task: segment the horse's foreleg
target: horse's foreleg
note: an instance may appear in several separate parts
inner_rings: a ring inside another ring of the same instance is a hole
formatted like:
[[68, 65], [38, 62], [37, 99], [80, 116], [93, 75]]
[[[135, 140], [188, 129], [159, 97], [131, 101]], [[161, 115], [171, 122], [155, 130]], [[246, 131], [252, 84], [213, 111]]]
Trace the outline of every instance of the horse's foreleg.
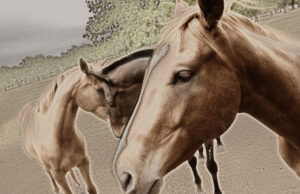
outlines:
[[279, 152], [282, 158], [287, 164], [296, 174], [298, 177], [299, 179], [300, 177], [300, 150], [298, 149], [293, 145], [281, 137], [279, 135], [278, 138]]
[[203, 152], [203, 145], [201, 145], [198, 149], [199, 155], [199, 159], [205, 159]]
[[97, 193], [96, 188], [93, 183], [90, 175], [90, 167], [88, 157], [86, 156], [78, 166], [79, 169], [85, 182], [87, 185], [87, 190], [89, 193], [90, 194], [95, 194]]
[[50, 171], [48, 170], [46, 170], [46, 171], [50, 177], [53, 187], [53, 191], [56, 193], [59, 193], [59, 189]]
[[202, 193], [201, 180], [201, 179], [198, 173], [197, 168], [197, 160], [195, 156], [193, 156], [192, 159], [191, 158], [188, 162], [192, 170], [194, 177], [194, 181], [196, 185], [197, 189], [198, 194], [199, 193]]
[[218, 172], [218, 167], [216, 162], [214, 158], [214, 146], [213, 141], [209, 141], [211, 142], [206, 142], [205, 145], [206, 152], [207, 158], [207, 167], [211, 175], [212, 175], [213, 181], [214, 186], [215, 194], [220, 194], [222, 193], [219, 186], [217, 174]]
[[73, 169], [71, 169], [69, 170], [72, 178], [75, 183], [79, 186], [80, 184], [75, 175]]
[[224, 152], [224, 147], [223, 143], [221, 139], [221, 137], [217, 137], [219, 138], [216, 138], [217, 144], [217, 152], [220, 153]]
[[67, 173], [61, 170], [54, 170], [50, 172], [52, 173], [50, 174], [52, 174], [54, 179], [60, 186], [65, 194], [72, 194], [72, 192], [69, 187], [65, 176], [66, 174]]
[[223, 141], [222, 143], [221, 137], [217, 137], [219, 138], [216, 138], [217, 144], [217, 146], [223, 146]]

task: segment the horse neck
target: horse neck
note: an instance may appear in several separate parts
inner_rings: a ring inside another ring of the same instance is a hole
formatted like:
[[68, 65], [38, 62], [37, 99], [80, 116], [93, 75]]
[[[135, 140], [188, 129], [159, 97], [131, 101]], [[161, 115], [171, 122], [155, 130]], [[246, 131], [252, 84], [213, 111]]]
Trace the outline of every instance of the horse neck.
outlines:
[[47, 118], [51, 119], [50, 123], [53, 123], [53, 134], [54, 138], [59, 140], [66, 139], [72, 139], [75, 131], [75, 121], [76, 115], [78, 111], [78, 106], [74, 98], [74, 95], [76, 90], [76, 86], [80, 79], [80, 77], [77, 71], [69, 74], [67, 78], [61, 83], [57, 89], [57, 93], [56, 93], [52, 103], [47, 113]]
[[272, 37], [248, 31], [245, 38], [239, 37], [240, 41], [236, 41], [236, 44], [232, 45], [235, 53], [231, 56], [235, 59], [234, 65], [240, 82], [242, 99], [241, 99], [240, 112], [244, 112], [249, 114], [263, 123], [276, 133], [281, 136], [300, 147], [300, 119], [299, 121], [300, 113], [300, 48], [281, 42]]

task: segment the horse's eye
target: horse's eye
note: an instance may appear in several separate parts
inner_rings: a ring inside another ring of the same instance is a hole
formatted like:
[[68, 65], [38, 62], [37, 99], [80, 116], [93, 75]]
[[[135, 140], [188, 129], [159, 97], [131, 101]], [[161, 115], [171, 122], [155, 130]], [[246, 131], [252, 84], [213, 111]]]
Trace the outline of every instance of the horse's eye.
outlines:
[[192, 72], [187, 70], [183, 70], [179, 72], [178, 72], [175, 77], [175, 83], [180, 82], [185, 82], [189, 81], [192, 77]]
[[103, 93], [104, 95], [104, 90], [101, 88], [97, 88], [97, 92], [102, 95]]

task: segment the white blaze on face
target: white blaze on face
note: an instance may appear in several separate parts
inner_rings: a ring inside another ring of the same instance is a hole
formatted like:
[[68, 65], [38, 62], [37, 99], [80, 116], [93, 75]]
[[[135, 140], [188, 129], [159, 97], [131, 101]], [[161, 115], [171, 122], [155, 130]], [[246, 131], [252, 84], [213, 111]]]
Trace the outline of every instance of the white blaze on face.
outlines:
[[146, 73], [145, 78], [143, 84], [138, 100], [136, 104], [133, 112], [125, 128], [120, 142], [113, 162], [113, 172], [116, 177], [117, 177], [115, 169], [116, 167], [116, 162], [120, 152], [126, 145], [126, 138], [133, 119], [134, 118], [141, 101], [141, 98], [144, 92], [144, 89], [147, 83], [149, 77], [151, 73], [154, 68], [159, 62], [167, 53], [169, 49], [169, 45], [166, 43], [158, 49], [156, 50], [151, 59], [150, 64], [148, 68], [147, 75]]

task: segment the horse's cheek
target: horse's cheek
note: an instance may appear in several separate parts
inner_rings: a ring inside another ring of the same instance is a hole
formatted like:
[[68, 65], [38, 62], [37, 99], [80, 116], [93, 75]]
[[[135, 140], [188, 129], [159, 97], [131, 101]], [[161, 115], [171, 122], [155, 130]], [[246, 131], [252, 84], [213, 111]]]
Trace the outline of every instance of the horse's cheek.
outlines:
[[220, 123], [219, 125], [219, 129], [220, 135], [224, 133], [230, 126], [234, 120], [236, 116], [239, 111], [240, 101], [241, 97], [240, 90], [239, 86], [235, 80], [234, 79], [225, 84], [228, 87], [224, 87], [224, 89], [220, 95], [220, 99], [222, 99], [218, 104], [219, 119], [218, 119]]
[[[239, 110], [240, 98], [240, 91], [239, 86], [236, 81], [232, 77], [227, 74], [227, 79], [225, 82], [224, 77], [219, 77], [215, 79], [215, 82], [204, 80], [209, 83], [207, 87], [202, 86], [202, 91], [198, 89], [200, 92], [197, 97], [197, 101], [192, 109], [195, 113], [191, 115], [196, 122], [198, 123], [194, 123], [195, 131], [197, 131], [200, 139], [213, 139], [218, 137], [224, 133], [230, 126], [234, 120]], [[199, 118], [194, 118], [196, 116]]]

